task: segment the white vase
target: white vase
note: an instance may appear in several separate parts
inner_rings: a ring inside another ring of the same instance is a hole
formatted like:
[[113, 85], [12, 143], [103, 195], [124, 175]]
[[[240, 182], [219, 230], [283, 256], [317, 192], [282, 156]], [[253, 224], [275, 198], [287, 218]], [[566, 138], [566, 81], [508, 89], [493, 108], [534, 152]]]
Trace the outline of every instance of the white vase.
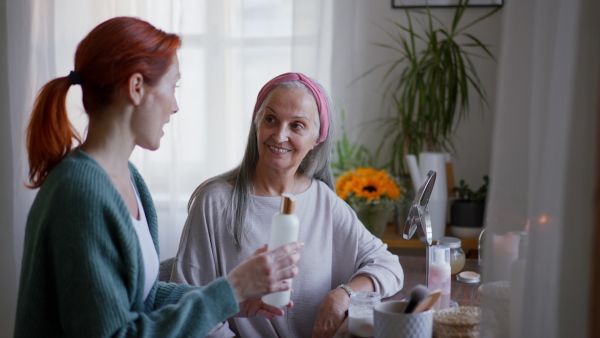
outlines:
[[446, 173], [446, 153], [423, 152], [419, 154], [418, 166], [414, 155], [406, 155], [406, 158], [416, 192], [420, 187], [430, 170], [436, 171], [436, 180], [429, 200], [428, 207], [432, 225], [432, 238], [434, 241], [444, 236], [446, 227], [447, 206], [448, 200], [448, 193]]

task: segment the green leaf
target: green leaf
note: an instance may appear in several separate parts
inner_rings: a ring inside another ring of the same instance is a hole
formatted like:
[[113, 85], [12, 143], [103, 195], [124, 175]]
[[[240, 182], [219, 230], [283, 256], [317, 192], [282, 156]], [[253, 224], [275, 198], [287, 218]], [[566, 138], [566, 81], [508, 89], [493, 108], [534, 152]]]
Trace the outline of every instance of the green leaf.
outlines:
[[476, 19], [457, 30], [457, 34], [462, 32], [463, 31], [480, 22], [493, 15], [501, 9], [501, 7], [496, 7], [496, 8], [482, 16]]
[[489, 57], [493, 60], [496, 61], [493, 55], [489, 50], [485, 44], [484, 44], [478, 39], [470, 34], [466, 33], [463, 35], [474, 41], [474, 43], [473, 47], [477, 46], [484, 50], [488, 57]]

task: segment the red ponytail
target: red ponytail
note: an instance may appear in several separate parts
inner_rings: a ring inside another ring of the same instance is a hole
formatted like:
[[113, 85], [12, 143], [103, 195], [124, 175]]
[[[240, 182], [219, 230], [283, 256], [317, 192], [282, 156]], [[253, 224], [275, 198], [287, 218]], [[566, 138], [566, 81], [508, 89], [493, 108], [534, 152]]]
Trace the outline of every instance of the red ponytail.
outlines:
[[[81, 78], [81, 82], [84, 108], [88, 114], [96, 114], [111, 103], [114, 93], [133, 73], [141, 73], [144, 77], [144, 81], [150, 85], [156, 84], [167, 70], [174, 55], [182, 43], [178, 35], [165, 33], [146, 22], [136, 18], [126, 17], [118, 17], [106, 21], [94, 28], [79, 44], [75, 56], [75, 70]], [[81, 144], [81, 140], [68, 119], [66, 108], [66, 95], [72, 83], [68, 76], [50, 81], [42, 88], [36, 99], [26, 134], [30, 168], [29, 175], [31, 183], [30, 188], [40, 187], [49, 171], [74, 149], [74, 141]]]
[[26, 133], [26, 143], [29, 154], [29, 178], [31, 182], [30, 188], [38, 188], [41, 184], [50, 169], [70, 152], [74, 141], [81, 142], [74, 128], [69, 121], [66, 109], [66, 98], [68, 90], [71, 85], [71, 80], [67, 77], [54, 79], [46, 84], [41, 90], [35, 102], [29, 124]]

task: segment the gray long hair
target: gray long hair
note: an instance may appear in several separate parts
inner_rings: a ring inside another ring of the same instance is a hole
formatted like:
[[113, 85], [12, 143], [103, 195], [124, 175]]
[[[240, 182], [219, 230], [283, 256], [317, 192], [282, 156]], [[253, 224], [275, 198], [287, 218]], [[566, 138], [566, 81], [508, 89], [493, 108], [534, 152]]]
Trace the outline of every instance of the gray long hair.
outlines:
[[[276, 87], [294, 88], [302, 88], [312, 95], [309, 89], [299, 81], [290, 81], [277, 84], [268, 94], [251, 124], [244, 156], [239, 166], [222, 174], [209, 179], [196, 188], [188, 203], [188, 213], [195, 199], [199, 196], [212, 184], [223, 180], [233, 185], [230, 197], [230, 202], [226, 207], [224, 211], [225, 222], [238, 250], [241, 250], [241, 240], [246, 224], [245, 220], [248, 212], [256, 166], [259, 158], [257, 138], [257, 125], [264, 112], [266, 104]], [[327, 137], [325, 140], [309, 151], [299, 166], [297, 171], [311, 179], [321, 180], [333, 190], [335, 190], [331, 165], [331, 153], [333, 145], [334, 118], [332, 101], [320, 84], [319, 84], [328, 101], [330, 109], [330, 120]]]

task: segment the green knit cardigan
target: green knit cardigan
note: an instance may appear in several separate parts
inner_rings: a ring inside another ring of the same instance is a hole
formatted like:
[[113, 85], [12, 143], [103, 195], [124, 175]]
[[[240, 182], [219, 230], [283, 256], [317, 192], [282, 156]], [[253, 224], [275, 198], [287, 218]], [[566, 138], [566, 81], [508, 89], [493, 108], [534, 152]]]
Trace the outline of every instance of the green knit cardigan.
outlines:
[[[216, 324], [237, 313], [239, 309], [231, 286], [226, 279], [221, 278], [204, 287], [197, 287], [156, 281], [146, 300], [143, 299], [144, 283], [144, 264], [137, 236], [126, 205], [104, 170], [85, 152], [77, 149], [53, 168], [46, 178], [36, 197], [28, 216], [20, 281], [14, 337], [201, 337], [207, 334]], [[153, 241], [158, 253], [157, 215], [150, 194], [142, 178], [133, 165], [129, 164], [132, 177], [141, 198]]]

